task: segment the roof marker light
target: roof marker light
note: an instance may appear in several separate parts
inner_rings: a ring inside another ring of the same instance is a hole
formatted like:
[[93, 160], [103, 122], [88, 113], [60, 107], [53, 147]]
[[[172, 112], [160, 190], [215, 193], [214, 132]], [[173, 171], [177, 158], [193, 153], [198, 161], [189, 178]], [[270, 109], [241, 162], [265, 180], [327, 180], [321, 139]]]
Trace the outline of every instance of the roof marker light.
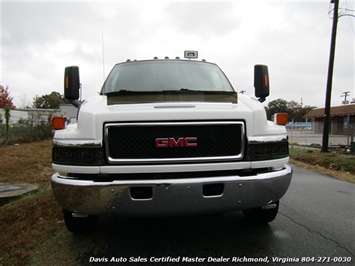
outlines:
[[198, 51], [187, 50], [185, 51], [184, 52], [184, 58], [188, 58], [189, 59], [193, 58], [196, 59], [198, 58]]

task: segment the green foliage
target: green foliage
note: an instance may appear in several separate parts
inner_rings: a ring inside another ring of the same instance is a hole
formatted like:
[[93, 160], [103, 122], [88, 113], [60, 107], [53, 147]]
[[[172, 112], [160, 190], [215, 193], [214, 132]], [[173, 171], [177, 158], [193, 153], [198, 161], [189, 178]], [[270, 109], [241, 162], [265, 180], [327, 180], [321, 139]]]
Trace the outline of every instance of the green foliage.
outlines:
[[289, 149], [289, 153], [290, 157], [296, 160], [300, 160], [300, 157], [303, 155], [301, 154], [313, 153], [313, 150], [309, 149], [296, 147], [293, 147]]
[[283, 99], [276, 99], [278, 100], [271, 101], [266, 108], [267, 116], [270, 121], [273, 114], [278, 113], [287, 113], [289, 116], [289, 121], [299, 122], [303, 121], [303, 117], [315, 107], [309, 106], [304, 106], [304, 107], [299, 103], [293, 100], [289, 102]]
[[5, 144], [9, 143], [8, 142], [9, 134], [9, 129], [10, 115], [11, 117], [10, 110], [10, 106], [8, 105], [7, 104], [4, 108], [5, 125]]
[[2, 143], [6, 145], [8, 143], [20, 143], [51, 139], [53, 136], [53, 131], [51, 123], [51, 117], [48, 117], [48, 119], [44, 119], [37, 117], [33, 117], [26, 119], [21, 119], [16, 123], [12, 124], [8, 131], [8, 138], [4, 138], [1, 132], [5, 132], [5, 125], [0, 124], [0, 145]]
[[267, 109], [268, 119], [271, 119], [271, 116], [276, 113], [289, 113], [288, 104], [289, 103], [285, 100], [281, 99], [279, 99], [269, 102]]
[[33, 102], [33, 107], [37, 109], [58, 109], [60, 104], [67, 103], [69, 102], [59, 93], [54, 91], [49, 94], [34, 97]]
[[290, 157], [295, 160], [300, 161], [309, 165], [316, 165], [324, 167], [328, 169], [339, 171], [348, 172], [355, 175], [355, 155], [345, 154], [340, 152], [328, 153], [323, 153], [318, 150], [314, 150], [303, 148], [294, 148], [290, 148]]

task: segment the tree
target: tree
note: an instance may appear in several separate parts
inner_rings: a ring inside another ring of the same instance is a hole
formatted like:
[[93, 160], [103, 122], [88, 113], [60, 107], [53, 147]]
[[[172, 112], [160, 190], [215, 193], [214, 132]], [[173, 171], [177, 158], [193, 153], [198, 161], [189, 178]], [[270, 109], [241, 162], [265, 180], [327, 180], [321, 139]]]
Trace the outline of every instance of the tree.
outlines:
[[299, 122], [303, 121], [303, 117], [309, 112], [316, 107], [307, 105], [304, 107], [299, 103], [293, 100], [288, 103], [289, 113], [289, 121]]
[[302, 111], [302, 105], [299, 103], [295, 101], [291, 100], [292, 101], [288, 102], [289, 116], [289, 122], [290, 120], [297, 121], [302, 121], [302, 116], [303, 118]]
[[10, 95], [8, 91], [8, 87], [7, 85], [5, 89], [1, 84], [0, 87], [0, 108], [2, 109], [6, 107], [7, 106], [11, 109], [15, 109], [15, 107], [13, 103], [13, 99]]
[[283, 99], [278, 99], [270, 102], [269, 103], [267, 108], [266, 106], [266, 110], [268, 119], [271, 119], [272, 115], [276, 113], [287, 113], [289, 117], [289, 121], [299, 122], [303, 121], [303, 117], [309, 112], [316, 107], [312, 106], [308, 106], [308, 105], [304, 107], [299, 103], [295, 101], [292, 100], [289, 102]]
[[279, 98], [279, 99], [269, 102], [269, 103], [266, 109], [268, 119], [271, 120], [272, 115], [273, 115], [276, 113], [289, 113], [288, 103], [286, 100], [282, 99]]
[[11, 114], [10, 111], [10, 106], [8, 105], [7, 104], [4, 108], [5, 124], [5, 145], [7, 145], [9, 137], [9, 126]]
[[34, 97], [33, 102], [33, 107], [39, 109], [58, 109], [60, 104], [68, 103], [68, 101], [59, 93], [54, 91], [49, 94]]

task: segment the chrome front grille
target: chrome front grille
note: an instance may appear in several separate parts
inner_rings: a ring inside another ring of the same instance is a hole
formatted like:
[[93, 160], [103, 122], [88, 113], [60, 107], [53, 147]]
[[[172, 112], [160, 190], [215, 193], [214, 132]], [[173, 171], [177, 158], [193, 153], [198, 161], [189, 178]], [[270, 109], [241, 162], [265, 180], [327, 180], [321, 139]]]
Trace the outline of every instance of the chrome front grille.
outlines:
[[233, 161], [243, 159], [245, 134], [244, 123], [240, 121], [210, 121], [208, 122], [173, 122], [165, 123], [161, 122], [145, 123], [109, 123], [104, 125], [106, 155], [109, 163], [116, 164], [164, 163], [194, 162], [215, 161]]

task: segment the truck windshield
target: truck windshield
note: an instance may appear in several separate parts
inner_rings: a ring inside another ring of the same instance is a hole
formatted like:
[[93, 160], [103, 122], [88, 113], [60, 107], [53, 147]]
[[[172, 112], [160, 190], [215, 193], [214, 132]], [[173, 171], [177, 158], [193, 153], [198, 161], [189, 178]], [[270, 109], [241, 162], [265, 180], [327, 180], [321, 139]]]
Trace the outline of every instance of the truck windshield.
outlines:
[[192, 61], [172, 60], [158, 60], [134, 62], [118, 64], [112, 70], [103, 86], [102, 94], [109, 94], [115, 92], [145, 92], [180, 91], [192, 91], [215, 92], [235, 92], [222, 71], [214, 64], [209, 63]]

